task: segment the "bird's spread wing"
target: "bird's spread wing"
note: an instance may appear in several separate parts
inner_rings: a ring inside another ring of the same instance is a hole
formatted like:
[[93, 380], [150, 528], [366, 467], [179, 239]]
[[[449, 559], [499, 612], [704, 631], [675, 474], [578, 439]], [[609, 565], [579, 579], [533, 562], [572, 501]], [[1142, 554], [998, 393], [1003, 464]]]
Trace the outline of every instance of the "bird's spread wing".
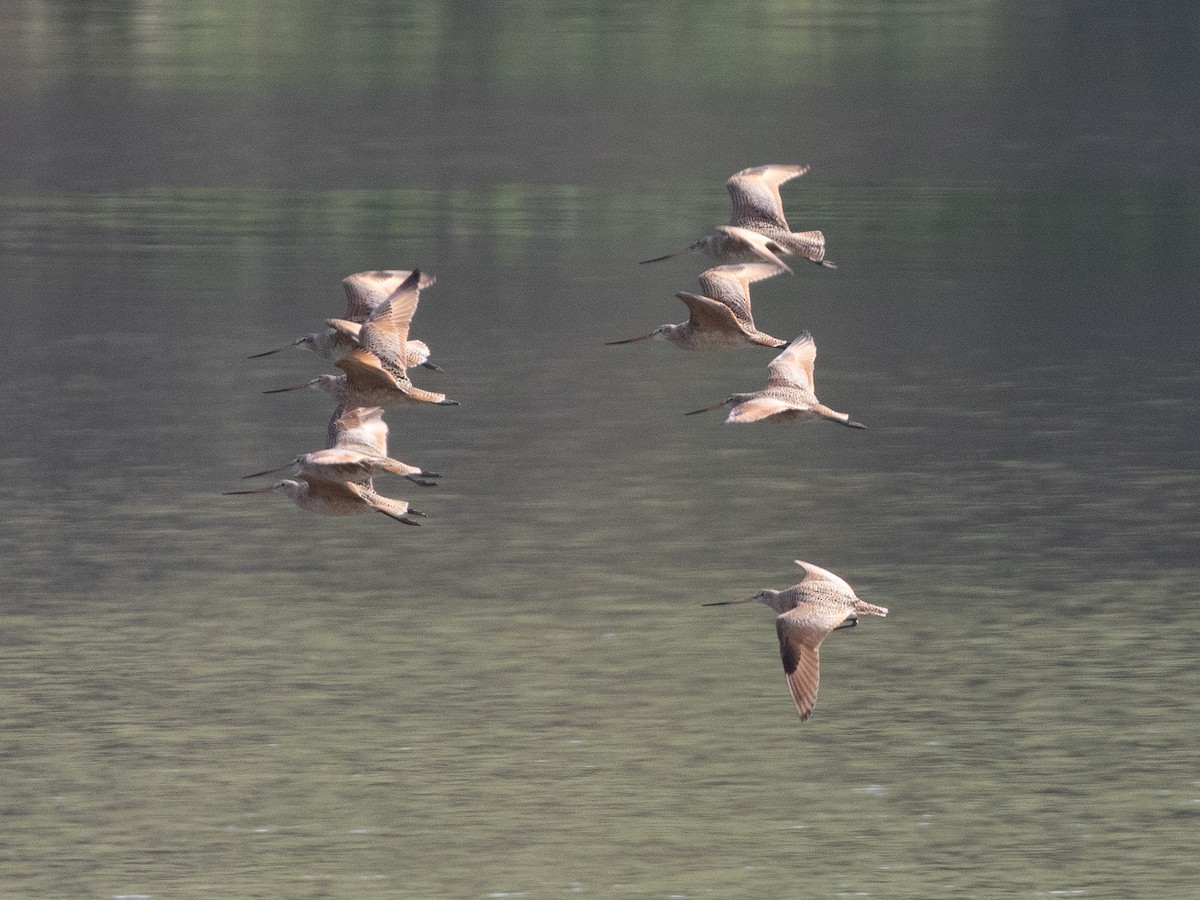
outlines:
[[355, 342], [359, 342], [362, 326], [360, 322], [344, 319], [331, 318], [326, 320], [326, 323], [330, 328]]
[[406, 366], [406, 343], [408, 339], [409, 327], [418, 305], [420, 290], [420, 271], [415, 269], [388, 299], [376, 307], [362, 327], [359, 336], [360, 343], [378, 357], [391, 372], [398, 368], [402, 373]]
[[372, 486], [348, 483], [343, 486], [353, 493], [374, 510], [397, 520], [403, 521], [407, 524], [418, 524], [404, 517], [410, 512], [407, 501], [386, 497], [375, 492]]
[[745, 332], [745, 328], [733, 311], [727, 305], [710, 298], [684, 292], [680, 292], [675, 295], [689, 307], [691, 325], [698, 329], [707, 331], [728, 332]]
[[727, 182], [727, 188], [731, 198], [733, 210], [731, 224], [748, 226], [766, 222], [790, 232], [783, 210], [779, 189], [780, 185], [807, 172], [809, 167], [805, 165], [769, 165], [745, 169], [734, 174]]
[[346, 373], [348, 382], [353, 386], [360, 388], [377, 387], [385, 388], [389, 387], [407, 390], [412, 386], [406, 378], [397, 378], [394, 373], [387, 370], [373, 353], [360, 347], [338, 360], [335, 365]]
[[[309, 485], [309, 495], [313, 497], [325, 496], [334, 499], [344, 499], [347, 494], [357, 492], [350, 490], [351, 486], [348, 482], [336, 482], [319, 479], [312, 475], [302, 473], [296, 477]], [[369, 482], [365, 485], [353, 485], [354, 488], [365, 487], [370, 490]]]
[[813, 370], [816, 354], [816, 347], [811, 334], [806, 330], [795, 338], [768, 366], [769, 371], [768, 386], [798, 386], [811, 392], [815, 391]]
[[793, 406], [780, 399], [772, 397], [757, 397], [742, 402], [734, 406], [725, 420], [726, 424], [740, 424], [756, 422], [777, 414], [794, 410]]
[[854, 591], [848, 583], [839, 576], [823, 568], [801, 560], [795, 560], [795, 564], [802, 567], [805, 571], [805, 576], [800, 583], [802, 584], [823, 582], [836, 588], [850, 598], [855, 597]]
[[791, 268], [780, 258], [780, 254], [790, 254], [789, 250], [770, 238], [749, 228], [732, 225], [717, 226], [716, 231], [732, 239], [737, 252], [749, 252], [763, 261], [776, 266], [784, 271], [792, 272]]
[[387, 447], [388, 426], [382, 417], [383, 410], [379, 407], [338, 407], [331, 418], [328, 429], [328, 447], [353, 449], [376, 456], [387, 456]]
[[[370, 316], [373, 310], [388, 299], [404, 281], [412, 275], [411, 270], [376, 270], [356, 273], [345, 278], [342, 283], [347, 297], [346, 319], [362, 322]], [[436, 277], [427, 273], [420, 274], [419, 288], [427, 288], [436, 282]]]
[[779, 274], [786, 270], [773, 263], [764, 262], [717, 266], [701, 273], [698, 279], [704, 295], [716, 300], [729, 307], [740, 320], [752, 322], [751, 306], [749, 285]]
[[778, 616], [776, 622], [781, 657], [789, 688], [802, 722], [811, 715], [816, 699], [819, 683], [819, 646], [827, 631], [815, 630], [801, 618], [796, 618], [797, 609]]
[[301, 473], [324, 481], [345, 482], [364, 482], [370, 480], [374, 470], [371, 464], [374, 457], [347, 447], [335, 447], [309, 453], [303, 460]]

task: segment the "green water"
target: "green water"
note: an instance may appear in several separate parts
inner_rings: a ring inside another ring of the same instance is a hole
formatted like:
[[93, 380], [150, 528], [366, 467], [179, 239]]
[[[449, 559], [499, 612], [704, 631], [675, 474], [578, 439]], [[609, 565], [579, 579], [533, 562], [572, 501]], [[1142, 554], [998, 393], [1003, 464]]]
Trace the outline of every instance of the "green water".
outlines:
[[[1196, 556], [1200, 544], [1197, 339], [1198, 129], [1187, 97], [1198, 20], [1187, 4], [1164, 4], [1137, 19], [1095, 20], [1068, 4], [589, 4], [448, 7], [440, 4], [27, 4], [6, 13], [0, 112], [15, 126], [0, 152], [0, 292], [8, 312], [4, 519], [0, 537], [0, 897], [28, 897], [1187, 897], [1200, 882]], [[412, 375], [462, 406], [389, 411], [392, 455], [446, 475], [436, 489], [393, 480], [385, 488], [431, 514], [419, 530], [373, 516], [327, 520], [274, 497], [221, 497], [246, 475], [321, 446], [330, 406], [324, 395], [261, 395], [329, 369], [311, 354], [245, 359], [313, 329], [340, 309], [340, 277], [366, 268], [419, 266], [437, 274], [413, 325], [446, 370]], [[813, 172], [783, 190], [793, 226], [822, 228], [837, 272], [808, 267], [754, 287], [755, 319], [769, 333], [814, 332], [819, 396], [869, 427], [733, 427], [683, 413], [764, 384], [769, 351], [687, 354], [665, 346], [603, 346], [681, 317], [701, 261], [635, 262], [682, 247], [728, 215], [722, 181], [737, 167], [807, 161]], [[891, 614], [829, 638], [814, 718], [796, 721], [765, 607], [700, 608], [799, 580], [798, 557], [831, 568]]]

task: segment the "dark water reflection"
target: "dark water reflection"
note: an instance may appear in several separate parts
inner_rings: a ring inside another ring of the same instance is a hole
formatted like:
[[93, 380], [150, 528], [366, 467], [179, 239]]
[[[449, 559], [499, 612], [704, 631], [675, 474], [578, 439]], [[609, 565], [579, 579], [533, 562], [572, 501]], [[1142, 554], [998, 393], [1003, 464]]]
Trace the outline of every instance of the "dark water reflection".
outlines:
[[[1198, 452], [1196, 122], [1178, 92], [1196, 80], [1154, 42], [1196, 49], [1190, 7], [1100, 25], [1059, 3], [1028, 13], [1008, 4], [752, 4], [732, 17], [725, 7], [530, 6], [513, 15], [451, 6], [63, 5], [28, 3], [11, 24], [3, 103], [20, 136], [0, 149], [0, 286], [10, 318], [2, 631], [5, 840], [0, 879], [14, 896], [821, 896], [1182, 896], [1198, 878], [1194, 591]], [[325, 397], [258, 393], [313, 377], [325, 364], [300, 352], [247, 361], [337, 312], [340, 276], [363, 268], [414, 264], [439, 274], [416, 320], [446, 371], [413, 375], [463, 406], [391, 413], [394, 455], [446, 473], [441, 487], [388, 486], [432, 514], [422, 529], [308, 516], [278, 498], [221, 497], [239, 478], [319, 445], [329, 408]], [[784, 192], [794, 224], [821, 226], [841, 267], [755, 285], [755, 316], [769, 332], [816, 334], [820, 396], [870, 428], [732, 428], [681, 413], [762, 383], [770, 353], [684, 354], [670, 348], [602, 346], [682, 315], [674, 291], [694, 289], [695, 260], [641, 268], [633, 261], [682, 246], [728, 212], [720, 182], [734, 167], [768, 160], [813, 162], [814, 172]], [[797, 556], [831, 567], [893, 615], [830, 639], [815, 718], [794, 722], [765, 609], [700, 609], [701, 603], [795, 582]], [[762, 78], [788, 89], [759, 97]]]

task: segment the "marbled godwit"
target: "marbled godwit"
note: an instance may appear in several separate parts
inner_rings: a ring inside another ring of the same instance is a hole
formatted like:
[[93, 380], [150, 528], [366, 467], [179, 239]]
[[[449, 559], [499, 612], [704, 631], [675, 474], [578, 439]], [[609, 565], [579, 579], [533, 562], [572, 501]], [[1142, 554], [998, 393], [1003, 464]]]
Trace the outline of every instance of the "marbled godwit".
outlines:
[[[345, 321], [361, 325], [369, 319], [373, 311], [387, 302], [414, 273], [409, 270], [377, 270], [357, 273], [346, 277], [342, 282], [347, 298]], [[253, 355], [248, 358], [257, 358], [293, 348], [309, 350], [326, 359], [336, 361], [360, 345], [355, 336], [331, 326], [325, 330], [305, 335], [282, 347]], [[431, 351], [421, 340], [406, 340], [404, 360], [407, 369], [419, 365], [436, 370], [441, 368], [428, 361]], [[427, 288], [436, 282], [436, 276], [423, 272], [418, 275], [418, 289]]]
[[687, 413], [691, 415], [712, 411], [724, 407], [732, 407], [725, 424], [737, 424], [761, 421], [780, 422], [797, 420], [804, 421], [820, 418], [840, 423], [849, 427], [863, 429], [865, 425], [851, 420], [848, 414], [835, 411], [819, 402], [814, 393], [813, 369], [816, 353], [815, 343], [810, 333], [805, 331], [796, 338], [768, 365], [769, 375], [766, 388], [756, 392], [734, 394], [720, 403]]
[[331, 439], [329, 447], [303, 455], [282, 466], [244, 476], [250, 478], [288, 470], [323, 481], [369, 484], [375, 477], [388, 473], [400, 475], [421, 486], [436, 486], [435, 482], [422, 478], [441, 478], [438, 473], [429, 472], [389, 457], [386, 449], [387, 425], [382, 419], [382, 407], [366, 408], [336, 409], [329, 427]]
[[[410, 367], [408, 332], [419, 302], [421, 272], [415, 269], [395, 290], [388, 298], [373, 309], [365, 320], [333, 319], [326, 320], [329, 326], [375, 356], [386, 370], [398, 379], [406, 378], [406, 370]], [[428, 348], [421, 344], [428, 356]]]
[[675, 295], [688, 306], [690, 314], [688, 321], [680, 324], [664, 324], [648, 335], [609, 343], [615, 345], [658, 339], [667, 341], [685, 350], [718, 350], [752, 346], [783, 347], [787, 342], [759, 331], [755, 326], [751, 312], [749, 284], [778, 275], [782, 270], [777, 264], [754, 263], [714, 267], [698, 276], [705, 295], [680, 292]]
[[773, 609], [777, 614], [776, 624], [782, 660], [790, 691], [801, 720], [805, 721], [812, 714], [819, 683], [819, 647], [832, 630], [856, 626], [858, 614], [886, 616], [888, 609], [859, 600], [849, 585], [840, 577], [820, 567], [797, 559], [795, 563], [805, 569], [805, 577], [797, 584], [782, 591], [765, 589], [746, 599], [703, 604], [713, 606], [761, 602]]
[[[756, 258], [767, 258], [769, 254], [797, 255], [822, 266], [836, 268], [833, 262], [825, 259], [824, 237], [820, 231], [792, 232], [784, 215], [779, 186], [806, 173], [810, 168], [806, 165], [768, 165], [741, 170], [730, 177], [726, 184], [733, 208], [730, 226], [717, 227], [716, 233], [692, 243], [686, 250], [643, 261], [648, 264], [688, 253], [696, 253], [732, 261], [750, 261]], [[745, 232], [755, 233], [767, 239], [766, 244], [748, 236]]]
[[403, 403], [417, 404], [458, 405], [458, 401], [447, 399], [445, 394], [432, 392], [415, 387], [404, 373], [399, 377], [386, 369], [375, 355], [360, 347], [340, 359], [335, 365], [346, 374], [338, 376], [325, 374], [301, 385], [264, 391], [269, 394], [310, 389], [324, 391], [333, 396], [339, 407], [380, 407]]
[[285, 479], [267, 487], [251, 490], [223, 492], [227, 495], [263, 494], [276, 492], [285, 494], [303, 509], [323, 515], [340, 516], [357, 514], [373, 511], [378, 512], [409, 525], [421, 524], [407, 517], [426, 515], [411, 507], [406, 501], [385, 497], [375, 492], [371, 484], [324, 481], [302, 473], [297, 479]]

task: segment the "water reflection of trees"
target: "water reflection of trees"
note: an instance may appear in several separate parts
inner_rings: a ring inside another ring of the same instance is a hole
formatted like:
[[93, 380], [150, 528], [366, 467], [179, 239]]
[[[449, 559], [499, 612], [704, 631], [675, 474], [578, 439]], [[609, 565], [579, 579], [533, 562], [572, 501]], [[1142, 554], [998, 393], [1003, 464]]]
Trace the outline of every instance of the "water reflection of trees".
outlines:
[[80, 4], [42, 1], [23, 4], [6, 25], [14, 53], [6, 68], [43, 87], [70, 75], [132, 76], [150, 88], [267, 90], [303, 82], [326, 89], [362, 90], [385, 86], [492, 95], [519, 93], [536, 86], [587, 92], [645, 92], [655, 84], [718, 87], [762, 81], [778, 92], [792, 86], [835, 83], [858, 77], [865, 62], [890, 68], [909, 81], [942, 80], [979, 63], [977, 48], [993, 38], [997, 21], [986, 9], [943, 17], [915, 14], [908, 4], [779, 0], [733, 4], [722, 2], [615, 4], [607, 2], [525, 2], [516, 4], [420, 2], [283, 3], [261, 0], [182, 3], [175, 0]]

